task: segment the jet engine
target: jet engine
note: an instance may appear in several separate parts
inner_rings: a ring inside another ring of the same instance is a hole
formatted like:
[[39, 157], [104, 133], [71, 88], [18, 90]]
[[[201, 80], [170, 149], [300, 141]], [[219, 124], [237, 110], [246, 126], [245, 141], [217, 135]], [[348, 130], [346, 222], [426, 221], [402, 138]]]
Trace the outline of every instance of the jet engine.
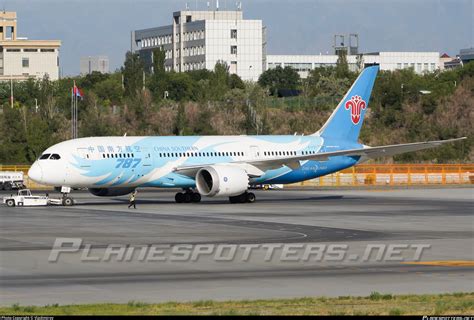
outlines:
[[226, 165], [214, 165], [202, 168], [197, 172], [195, 181], [197, 189], [201, 195], [210, 197], [219, 196], [234, 196], [242, 194], [247, 190], [249, 181], [247, 173], [242, 168]]
[[135, 188], [90, 188], [88, 189], [90, 193], [96, 196], [102, 197], [113, 196], [120, 196], [129, 194], [135, 190]]

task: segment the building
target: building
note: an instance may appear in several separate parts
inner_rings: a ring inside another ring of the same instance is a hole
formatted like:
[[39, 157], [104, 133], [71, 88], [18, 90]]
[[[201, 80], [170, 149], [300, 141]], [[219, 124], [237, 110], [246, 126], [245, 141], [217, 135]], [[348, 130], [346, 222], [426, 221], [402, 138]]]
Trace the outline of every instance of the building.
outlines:
[[83, 75], [93, 73], [91, 72], [109, 73], [109, 60], [108, 56], [91, 56], [87, 57], [81, 57], [80, 62], [80, 74]]
[[[366, 53], [358, 55], [348, 55], [347, 60], [350, 70], [354, 71], [361, 67], [372, 65], [379, 65], [381, 70], [388, 70], [392, 71], [400, 69], [413, 68], [416, 73], [431, 72], [440, 69], [440, 60], [438, 52], [377, 52], [373, 53]], [[336, 66], [338, 55], [321, 54], [319, 55], [267, 55], [266, 59], [267, 61], [266, 68], [271, 69], [279, 66], [283, 67], [288, 66], [292, 67], [297, 70], [302, 78], [306, 78], [312, 69], [320, 67], [331, 67]]]
[[444, 70], [448, 68], [449, 68], [450, 63], [453, 61], [453, 58], [451, 57], [446, 53], [444, 53], [444, 54], [440, 56], [440, 70]]
[[464, 49], [461, 49], [459, 54], [455, 57], [451, 57], [445, 53], [440, 58], [440, 65], [441, 69], [452, 69], [456, 68], [461, 67], [465, 64], [470, 62], [474, 60], [474, 48], [468, 48]]
[[459, 54], [459, 58], [462, 62], [464, 64], [468, 63], [474, 60], [474, 49], [472, 46], [471, 48], [461, 49]]
[[26, 38], [19, 38], [17, 35], [17, 19], [16, 12], [10, 12], [0, 11], [0, 80], [24, 80], [30, 78], [41, 78], [48, 75], [51, 80], [57, 80], [59, 77], [59, 49], [62, 43], [58, 40], [29, 40]]
[[256, 81], [266, 67], [265, 56], [265, 30], [261, 20], [244, 20], [242, 11], [179, 11], [173, 13], [172, 24], [159, 27], [141, 30], [136, 30], [133, 34], [134, 42], [138, 49], [139, 55], [143, 60], [146, 68], [152, 69], [152, 51], [158, 47], [165, 51], [165, 69], [169, 71], [173, 70], [177, 72], [204, 69], [213, 70], [216, 63], [221, 60], [228, 65], [230, 73], [239, 75], [242, 79]]
[[[323, 67], [335, 67], [338, 59], [338, 55], [331, 55], [327, 54], [325, 55], [319, 54], [321, 55], [267, 55], [267, 69], [271, 69], [275, 68], [279, 66], [283, 68], [288, 66], [296, 70], [302, 78], [306, 78], [311, 70], [316, 68]], [[347, 56], [347, 60], [348, 64], [350, 70], [353, 71], [357, 70], [357, 61], [356, 56]]]

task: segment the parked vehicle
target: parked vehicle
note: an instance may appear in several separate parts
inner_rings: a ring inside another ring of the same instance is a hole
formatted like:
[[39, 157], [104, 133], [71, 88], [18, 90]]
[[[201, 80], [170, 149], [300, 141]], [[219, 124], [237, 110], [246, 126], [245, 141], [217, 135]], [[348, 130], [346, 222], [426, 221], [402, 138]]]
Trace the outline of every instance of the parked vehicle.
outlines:
[[58, 198], [51, 198], [47, 195], [43, 196], [36, 196], [32, 195], [30, 189], [22, 189], [17, 191], [17, 195], [13, 195], [3, 198], [3, 203], [9, 207], [22, 206], [37, 206], [58, 205], [62, 205], [69, 206], [74, 204]]
[[16, 172], [14, 171], [0, 171], [0, 190], [13, 190], [24, 189], [24, 187], [25, 189], [23, 172], [21, 171]]

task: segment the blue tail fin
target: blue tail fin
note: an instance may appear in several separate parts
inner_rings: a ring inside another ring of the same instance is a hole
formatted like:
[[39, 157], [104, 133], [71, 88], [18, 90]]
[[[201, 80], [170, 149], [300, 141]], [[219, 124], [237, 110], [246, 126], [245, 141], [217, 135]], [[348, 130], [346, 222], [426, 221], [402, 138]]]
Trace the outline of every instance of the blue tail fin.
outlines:
[[323, 137], [329, 137], [341, 140], [357, 142], [362, 125], [365, 113], [367, 109], [371, 93], [379, 67], [377, 66], [373, 66], [364, 69], [341, 101], [328, 120], [318, 132]]

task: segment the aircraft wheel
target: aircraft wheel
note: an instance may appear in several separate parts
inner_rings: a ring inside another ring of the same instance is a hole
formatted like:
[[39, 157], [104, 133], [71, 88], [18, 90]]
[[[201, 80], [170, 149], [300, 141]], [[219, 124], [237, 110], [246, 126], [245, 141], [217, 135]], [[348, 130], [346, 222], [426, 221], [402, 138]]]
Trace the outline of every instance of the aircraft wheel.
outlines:
[[14, 207], [15, 205], [15, 201], [12, 199], [8, 199], [6, 203], [8, 207]]
[[64, 197], [66, 198], [63, 198], [62, 202], [64, 206], [73, 206], [74, 204], [74, 203], [73, 199], [69, 197]]
[[238, 196], [237, 197], [239, 203], [243, 203], [247, 202], [247, 192], [244, 193]]
[[246, 199], [248, 203], [252, 203], [255, 202], [256, 199], [255, 194], [250, 192], [251, 193], [247, 193], [246, 195]]
[[190, 203], [192, 200], [192, 193], [189, 193], [187, 192], [183, 194], [184, 198], [184, 202], [186, 203]]
[[180, 193], [176, 193], [175, 198], [176, 203], [183, 203], [185, 199], [183, 198], [185, 198], [184, 194], [179, 192]]
[[199, 193], [195, 192], [196, 193], [193, 193], [191, 197], [193, 199], [191, 199], [193, 203], [199, 203], [201, 200], [201, 195]]

